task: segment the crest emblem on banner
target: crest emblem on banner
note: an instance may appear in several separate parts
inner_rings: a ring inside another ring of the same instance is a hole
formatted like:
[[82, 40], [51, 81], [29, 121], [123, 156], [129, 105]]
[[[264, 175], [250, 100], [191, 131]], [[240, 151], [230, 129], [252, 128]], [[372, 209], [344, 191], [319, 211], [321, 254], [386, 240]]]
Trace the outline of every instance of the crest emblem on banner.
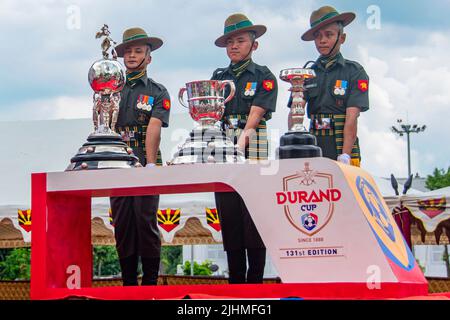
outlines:
[[222, 231], [221, 230], [220, 220], [219, 217], [217, 209], [214, 209], [206, 208], [206, 216], [208, 225], [218, 232]]
[[160, 227], [164, 230], [169, 233], [170, 232], [178, 226], [179, 227], [181, 214], [180, 209], [175, 210], [169, 209], [165, 209], [167, 210], [158, 210], [157, 217], [159, 227]]
[[18, 209], [18, 220], [20, 227], [22, 227], [26, 232], [30, 232], [31, 230], [32, 225], [31, 216], [31, 211], [30, 209], [26, 210], [22, 210]]
[[303, 170], [293, 175], [283, 178], [283, 192], [277, 193], [277, 204], [283, 205], [285, 216], [293, 227], [302, 233], [308, 236], [313, 236], [322, 230], [330, 221], [333, 215], [335, 205], [341, 198], [341, 191], [334, 188], [333, 179], [333, 175], [315, 171], [310, 168], [310, 163], [306, 162]]

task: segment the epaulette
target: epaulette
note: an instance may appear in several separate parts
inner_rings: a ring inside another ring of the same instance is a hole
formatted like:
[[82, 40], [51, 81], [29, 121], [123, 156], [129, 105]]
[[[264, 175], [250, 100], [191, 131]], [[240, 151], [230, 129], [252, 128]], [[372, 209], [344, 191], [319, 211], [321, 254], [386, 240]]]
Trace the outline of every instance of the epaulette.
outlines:
[[213, 78], [219, 75], [225, 71], [226, 70], [228, 69], [226, 68], [219, 68], [215, 70], [213, 74]]

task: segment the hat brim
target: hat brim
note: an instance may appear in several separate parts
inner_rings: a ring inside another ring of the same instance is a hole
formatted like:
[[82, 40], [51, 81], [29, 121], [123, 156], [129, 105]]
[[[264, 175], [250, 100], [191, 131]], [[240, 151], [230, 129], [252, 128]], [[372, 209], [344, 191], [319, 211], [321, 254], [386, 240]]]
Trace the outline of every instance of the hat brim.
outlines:
[[301, 39], [304, 41], [313, 41], [314, 39], [314, 34], [316, 31], [329, 24], [340, 21], [342, 22], [344, 27], [350, 24], [356, 17], [355, 13], [350, 12], [346, 12], [338, 15], [332, 18], [326, 20], [322, 22], [311, 28], [302, 35]]
[[227, 33], [227, 34], [220, 37], [215, 41], [215, 45], [223, 48], [227, 46], [227, 39], [236, 34], [244, 32], [251, 32], [249, 31], [255, 32], [256, 38], [258, 38], [265, 34], [267, 30], [266, 26], [262, 25], [254, 25], [252, 26], [246, 27]]
[[145, 38], [133, 40], [123, 43], [122, 43], [115, 47], [116, 52], [119, 57], [123, 57], [124, 56], [125, 48], [132, 45], [142, 44], [146, 44], [150, 46], [152, 52], [158, 49], [163, 45], [163, 41], [161, 39], [153, 37], [147, 37], [149, 38]]

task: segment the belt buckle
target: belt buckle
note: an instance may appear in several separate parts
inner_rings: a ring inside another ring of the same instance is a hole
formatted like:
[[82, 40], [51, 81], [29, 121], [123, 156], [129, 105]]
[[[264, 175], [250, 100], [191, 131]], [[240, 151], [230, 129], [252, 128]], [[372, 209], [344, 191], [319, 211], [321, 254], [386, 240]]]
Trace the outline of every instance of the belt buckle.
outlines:
[[134, 140], [135, 135], [134, 131], [121, 131], [120, 134], [121, 135], [124, 142], [130, 142], [133, 138]]
[[235, 118], [227, 118], [227, 121], [223, 122], [225, 123], [225, 127], [227, 130], [236, 129], [238, 128], [238, 124], [239, 120]]
[[332, 128], [332, 119], [330, 118], [320, 118], [314, 120], [314, 128], [317, 130], [331, 130]]
[[124, 131], [121, 131], [120, 134], [122, 138], [122, 139], [124, 142], [128, 142], [130, 141], [130, 137], [128, 132]]
[[236, 129], [238, 128], [239, 120], [237, 118], [228, 119], [230, 120], [230, 124], [232, 125], [230, 125], [231, 129]]

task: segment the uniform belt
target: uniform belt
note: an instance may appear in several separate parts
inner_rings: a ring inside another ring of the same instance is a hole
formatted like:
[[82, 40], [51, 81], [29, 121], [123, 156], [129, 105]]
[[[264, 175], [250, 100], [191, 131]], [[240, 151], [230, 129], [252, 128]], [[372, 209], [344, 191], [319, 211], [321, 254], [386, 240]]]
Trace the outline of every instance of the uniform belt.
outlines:
[[145, 143], [147, 128], [147, 126], [124, 126], [120, 127], [117, 127], [117, 130], [120, 135], [124, 138], [124, 142], [128, 144], [129, 147], [136, 148], [136, 147], [145, 148]]
[[[337, 154], [340, 155], [343, 153], [344, 135], [344, 131], [346, 116], [345, 114], [311, 114], [311, 122], [310, 133], [316, 136], [333, 136], [336, 142]], [[358, 137], [351, 151], [352, 164], [356, 166], [360, 166], [361, 157], [360, 152], [359, 141]], [[326, 119], [324, 118], [332, 119], [333, 123], [330, 129], [316, 129], [315, 124], [316, 120]]]
[[[335, 136], [336, 134], [336, 123], [338, 123], [341, 121], [345, 121], [346, 114], [313, 114], [310, 116], [311, 120], [310, 130], [311, 134], [313, 134], [317, 136]], [[329, 128], [323, 129], [317, 129], [316, 126], [316, 122], [318, 122], [322, 123], [323, 118], [324, 119], [328, 119], [332, 121], [331, 122]]]
[[[248, 119], [248, 115], [234, 114], [236, 115], [232, 115], [224, 116], [222, 122], [222, 128], [223, 130], [232, 129], [236, 130], [241, 129], [245, 129], [246, 124]], [[265, 127], [266, 125], [266, 119], [262, 117], [259, 127]]]
[[[256, 128], [256, 134], [252, 136], [246, 149], [245, 155], [247, 159], [256, 160], [264, 160], [268, 158], [268, 143], [266, 127], [266, 120], [264, 117]], [[233, 143], [237, 143], [238, 139], [246, 125], [248, 117], [248, 115], [233, 114], [235, 115], [229, 115], [223, 118], [222, 126], [227, 120], [227, 123], [232, 124], [232, 122], [237, 122], [237, 127], [233, 126], [231, 127], [226, 125], [223, 127], [228, 137], [232, 139]]]
[[[124, 141], [129, 147], [134, 148], [144, 149], [143, 153], [145, 158], [145, 162], [147, 162], [145, 151], [145, 142], [146, 138], [147, 126], [124, 126], [122, 127], [117, 127], [117, 130], [123, 137], [126, 133], [129, 138], [128, 142], [124, 140]], [[162, 160], [162, 156], [161, 151], [162, 150], [158, 149], [157, 158], [156, 164], [161, 167], [163, 163]], [[131, 133], [132, 137], [129, 137]]]

